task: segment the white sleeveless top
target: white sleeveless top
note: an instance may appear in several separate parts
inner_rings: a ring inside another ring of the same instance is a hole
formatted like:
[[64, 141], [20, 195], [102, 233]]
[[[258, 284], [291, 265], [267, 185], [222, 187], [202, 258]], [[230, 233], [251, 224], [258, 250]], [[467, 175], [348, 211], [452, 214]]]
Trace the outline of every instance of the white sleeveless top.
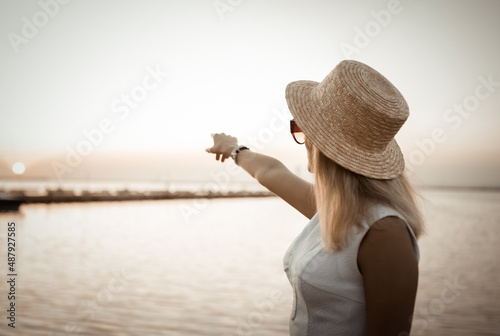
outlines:
[[372, 224], [385, 217], [394, 216], [401, 218], [405, 223], [412, 237], [414, 248], [419, 260], [419, 248], [414, 234], [410, 226], [402, 216], [391, 208], [381, 205], [374, 205], [362, 221], [363, 229], [354, 231], [350, 238], [349, 243], [342, 251], [333, 253], [325, 250], [322, 241], [318, 213], [315, 214], [308, 224], [290, 246], [284, 257], [284, 269], [293, 288], [294, 299], [290, 321], [290, 335], [294, 336], [337, 335], [366, 335], [366, 312], [363, 280], [357, 265], [357, 257], [360, 243]]

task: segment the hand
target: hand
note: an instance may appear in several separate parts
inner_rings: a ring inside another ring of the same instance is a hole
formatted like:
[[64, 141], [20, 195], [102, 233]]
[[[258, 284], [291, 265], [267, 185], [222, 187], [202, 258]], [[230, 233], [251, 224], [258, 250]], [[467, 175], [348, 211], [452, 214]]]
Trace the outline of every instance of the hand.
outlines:
[[219, 133], [215, 134], [211, 134], [212, 138], [213, 138], [214, 144], [211, 148], [207, 148], [206, 151], [209, 153], [216, 154], [216, 160], [221, 159], [221, 163], [225, 161], [225, 159], [229, 158], [233, 149], [238, 146], [238, 141], [235, 137], [228, 135], [224, 133]]

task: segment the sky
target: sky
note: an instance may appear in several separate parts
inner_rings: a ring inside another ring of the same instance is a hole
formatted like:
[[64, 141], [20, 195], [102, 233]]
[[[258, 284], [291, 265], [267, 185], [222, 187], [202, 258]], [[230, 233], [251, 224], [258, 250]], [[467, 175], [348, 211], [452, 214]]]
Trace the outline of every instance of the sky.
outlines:
[[98, 167], [118, 162], [121, 176], [159, 176], [171, 178], [202, 177], [221, 165], [203, 151], [211, 144], [210, 133], [224, 132], [235, 136], [254, 150], [275, 155], [297, 171], [304, 171], [306, 160], [304, 148], [299, 148], [289, 135], [287, 123], [291, 116], [286, 106], [284, 91], [288, 82], [304, 79], [320, 81], [343, 59], [359, 60], [378, 70], [402, 92], [410, 107], [410, 117], [396, 137], [410, 169], [426, 185], [500, 186], [500, 38], [500, 1], [447, 1], [403, 0], [399, 1], [253, 0], [192, 0], [188, 1], [140, 0], [39, 0], [41, 1], [0, 1], [0, 132], [0, 179], [13, 178], [12, 165], [22, 161], [26, 167], [25, 176], [64, 177], [97, 176]]

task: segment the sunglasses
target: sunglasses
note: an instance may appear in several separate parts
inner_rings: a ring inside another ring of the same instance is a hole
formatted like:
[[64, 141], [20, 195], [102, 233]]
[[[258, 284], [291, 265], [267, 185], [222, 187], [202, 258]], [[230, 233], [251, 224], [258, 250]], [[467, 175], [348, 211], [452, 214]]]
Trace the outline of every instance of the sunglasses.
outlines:
[[290, 122], [290, 130], [293, 137], [296, 143], [297, 142], [299, 144], [304, 144], [305, 142], [305, 137], [304, 133], [303, 133], [293, 119]]

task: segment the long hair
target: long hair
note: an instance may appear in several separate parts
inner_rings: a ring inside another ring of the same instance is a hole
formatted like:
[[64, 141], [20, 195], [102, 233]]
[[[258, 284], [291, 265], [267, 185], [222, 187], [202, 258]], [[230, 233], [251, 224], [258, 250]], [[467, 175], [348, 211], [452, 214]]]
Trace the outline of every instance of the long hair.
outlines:
[[345, 246], [354, 227], [363, 228], [359, 218], [367, 213], [369, 206], [376, 203], [386, 205], [401, 214], [409, 224], [417, 238], [424, 232], [424, 225], [422, 217], [416, 201], [415, 193], [405, 174], [391, 180], [382, 180], [370, 178], [354, 173], [337, 164], [326, 156], [306, 139], [306, 144], [312, 151], [312, 168], [315, 175], [314, 191], [318, 210], [323, 241], [325, 248], [330, 251], [340, 251]]

